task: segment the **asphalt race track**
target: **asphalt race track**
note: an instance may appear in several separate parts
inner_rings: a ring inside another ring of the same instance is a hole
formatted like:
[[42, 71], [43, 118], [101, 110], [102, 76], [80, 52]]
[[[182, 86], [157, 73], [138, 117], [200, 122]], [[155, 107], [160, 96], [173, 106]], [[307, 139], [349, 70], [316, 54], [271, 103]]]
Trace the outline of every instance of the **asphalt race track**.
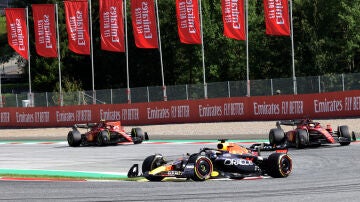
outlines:
[[[293, 173], [287, 178], [276, 179], [270, 178], [251, 180], [229, 180], [223, 181], [213, 180], [198, 182], [179, 180], [160, 182], [114, 181], [110, 180], [100, 181], [50, 181], [0, 180], [0, 201], [166, 201], [278, 201], [359, 201], [360, 189], [360, 143], [356, 142], [348, 146], [339, 146], [335, 145], [301, 150], [291, 149], [289, 153], [293, 160]], [[161, 153], [165, 155], [180, 155], [186, 153], [196, 152], [202, 147], [215, 147], [215, 143], [211, 144], [200, 143], [196, 144], [182, 144], [176, 143], [158, 144], [122, 145], [102, 147], [84, 147], [72, 148], [63, 143], [23, 144], [0, 144], [1, 149], [0, 156], [0, 169], [15, 169], [71, 171], [100, 172], [124, 174], [133, 163], [141, 163], [146, 156], [156, 153]]]

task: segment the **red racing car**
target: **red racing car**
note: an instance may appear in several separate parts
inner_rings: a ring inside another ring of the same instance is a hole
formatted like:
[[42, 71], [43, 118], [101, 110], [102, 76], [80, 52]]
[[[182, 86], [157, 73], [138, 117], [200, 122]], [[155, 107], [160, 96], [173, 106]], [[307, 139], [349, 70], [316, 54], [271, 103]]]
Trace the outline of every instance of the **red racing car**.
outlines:
[[[316, 122], [310, 119], [298, 119], [300, 120], [295, 120], [279, 121], [275, 123], [277, 127], [270, 130], [269, 134], [269, 138], [270, 146], [275, 147], [289, 147], [304, 148], [310, 146], [319, 146], [323, 144], [331, 144], [338, 143], [343, 146], [348, 145], [353, 141], [356, 141], [356, 137], [354, 132], [350, 134], [348, 125], [342, 125], [337, 127], [337, 131], [333, 131], [331, 124], [324, 127], [318, 122]], [[293, 126], [293, 129], [286, 132], [280, 125]]]
[[[143, 132], [141, 128], [132, 128], [130, 133], [126, 133], [120, 121], [116, 121], [110, 122], [102, 121], [98, 123], [76, 124], [72, 127], [72, 131], [69, 131], [67, 138], [68, 144], [72, 147], [76, 147], [82, 145], [84, 146], [93, 145], [101, 146], [106, 145], [115, 145], [121, 142], [132, 142], [135, 144], [140, 144], [145, 140], [149, 140], [148, 134]], [[82, 134], [79, 130], [79, 128], [87, 129], [87, 132]]]

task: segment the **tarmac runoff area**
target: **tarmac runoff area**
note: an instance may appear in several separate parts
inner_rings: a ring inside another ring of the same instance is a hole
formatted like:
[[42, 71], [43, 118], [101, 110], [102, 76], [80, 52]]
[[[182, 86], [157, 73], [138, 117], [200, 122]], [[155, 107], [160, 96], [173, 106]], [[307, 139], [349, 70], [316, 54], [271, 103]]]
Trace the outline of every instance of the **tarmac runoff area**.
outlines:
[[[156, 125], [124, 126], [126, 132], [130, 132], [132, 127], [140, 127], [144, 131], [148, 133], [150, 139], [155, 140], [177, 140], [181, 139], [192, 140], [227, 139], [244, 139], [248, 140], [255, 139], [268, 139], [268, 134], [271, 128], [275, 128], [276, 121], [241, 121], [237, 122], [223, 122], [201, 123], [168, 124]], [[9, 140], [66, 140], [67, 134], [71, 129], [71, 126], [67, 127], [49, 128], [16, 128], [8, 129], [4, 128], [0, 129], [0, 141]], [[322, 126], [331, 125], [335, 131], [338, 125], [348, 125], [350, 131], [355, 131], [357, 135], [360, 131], [360, 118], [347, 118], [345, 119], [339, 119], [313, 120], [320, 122]], [[285, 126], [284, 131], [293, 128], [291, 127]]]

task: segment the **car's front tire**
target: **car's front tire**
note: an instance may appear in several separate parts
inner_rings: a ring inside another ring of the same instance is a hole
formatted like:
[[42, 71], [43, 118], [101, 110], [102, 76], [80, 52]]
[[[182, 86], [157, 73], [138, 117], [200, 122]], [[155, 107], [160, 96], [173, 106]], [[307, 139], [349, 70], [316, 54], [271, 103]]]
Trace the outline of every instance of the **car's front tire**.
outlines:
[[351, 135], [349, 131], [349, 129], [347, 125], [341, 125], [343, 126], [339, 126], [338, 129], [339, 137], [345, 138], [349, 141], [344, 141], [340, 142], [340, 145], [345, 146], [350, 144], [351, 143], [351, 139], [352, 139]]
[[143, 173], [145, 178], [150, 181], [160, 181], [165, 178], [161, 176], [157, 176], [149, 175], [147, 173], [158, 167], [159, 167], [165, 164], [166, 163], [162, 155], [156, 154], [154, 155], [148, 156], [143, 162], [142, 167], [142, 171]]
[[98, 146], [103, 146], [107, 144], [109, 144], [107, 143], [111, 140], [110, 139], [109, 131], [105, 130], [101, 131], [97, 134], [97, 142], [96, 142]]
[[213, 166], [212, 162], [208, 157], [201, 155], [193, 155], [189, 158], [188, 163], [193, 163], [194, 165], [194, 175], [192, 176], [191, 177], [192, 180], [197, 181], [203, 181], [209, 179], [211, 176], [212, 171], [213, 173]]
[[357, 141], [356, 135], [354, 131], [352, 133], [352, 141]]
[[131, 132], [131, 136], [134, 144], [138, 144], [142, 143], [145, 137], [145, 133], [143, 132], [141, 128], [132, 128]]
[[307, 131], [306, 130], [298, 129], [297, 131], [296, 129], [295, 139], [296, 137], [295, 144], [296, 148], [298, 149], [302, 149], [306, 147], [309, 143], [309, 135]]
[[286, 177], [291, 173], [292, 169], [292, 160], [287, 154], [281, 153], [273, 153], [268, 157], [267, 162], [267, 173], [272, 177], [277, 178], [281, 178]]

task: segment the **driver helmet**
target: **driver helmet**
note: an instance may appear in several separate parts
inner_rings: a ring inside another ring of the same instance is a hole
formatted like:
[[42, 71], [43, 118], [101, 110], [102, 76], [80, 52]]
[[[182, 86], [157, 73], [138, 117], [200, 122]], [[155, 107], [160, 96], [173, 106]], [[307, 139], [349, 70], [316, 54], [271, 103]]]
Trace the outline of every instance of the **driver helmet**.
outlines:
[[309, 123], [309, 125], [308, 123], [309, 127], [313, 128], [314, 126], [315, 128], [315, 123]]

